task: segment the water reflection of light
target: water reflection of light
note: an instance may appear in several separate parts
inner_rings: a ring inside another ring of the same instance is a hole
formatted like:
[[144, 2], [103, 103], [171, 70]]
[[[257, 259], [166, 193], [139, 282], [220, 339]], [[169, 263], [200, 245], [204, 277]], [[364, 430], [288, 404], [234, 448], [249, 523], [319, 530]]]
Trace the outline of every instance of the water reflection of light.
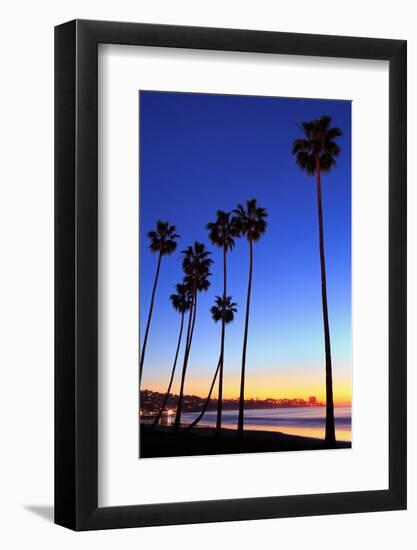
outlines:
[[[324, 439], [325, 432], [325, 428], [312, 428], [299, 426], [295, 427], [277, 425], [273, 426], [251, 424], [246, 426], [246, 430], [253, 430], [268, 431], [272, 432], [276, 431], [291, 435], [295, 435], [320, 439]], [[351, 441], [352, 437], [352, 433], [350, 429], [340, 428], [336, 427], [336, 439], [339, 441]], [[236, 424], [223, 423], [223, 427], [231, 429], [236, 429]]]
[[[325, 407], [309, 407], [305, 408], [283, 408], [262, 410], [250, 409], [245, 412], [245, 429], [250, 430], [255, 430], [273, 432], [281, 432], [285, 434], [324, 439], [325, 431]], [[352, 441], [351, 420], [351, 407], [335, 407], [335, 419], [336, 439], [340, 441]], [[230, 410], [225, 410], [222, 415], [222, 424], [224, 428], [237, 429], [237, 417], [238, 411]], [[200, 422], [200, 426], [215, 426], [216, 420], [216, 412], [208, 411]], [[184, 421], [193, 421], [198, 413], [184, 413]]]
[[[171, 409], [167, 409], [161, 414], [157, 420], [158, 425], [170, 426], [172, 425], [174, 416], [175, 416], [175, 411]], [[158, 413], [153, 411], [148, 413], [141, 412], [140, 413], [140, 420], [141, 424], [150, 425], [154, 424], [156, 417]]]

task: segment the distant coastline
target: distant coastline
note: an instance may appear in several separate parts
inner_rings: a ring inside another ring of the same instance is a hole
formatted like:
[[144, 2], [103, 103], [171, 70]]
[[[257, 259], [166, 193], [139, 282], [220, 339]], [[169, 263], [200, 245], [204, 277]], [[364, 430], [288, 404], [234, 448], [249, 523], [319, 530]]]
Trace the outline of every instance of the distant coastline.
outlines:
[[[263, 409], [286, 408], [315, 407], [322, 407], [326, 405], [321, 402], [314, 396], [310, 396], [308, 400], [301, 398], [291, 398], [275, 399], [271, 398], [261, 399], [245, 399], [245, 409]], [[159, 412], [166, 394], [146, 389], [140, 391], [140, 412], [141, 416], [151, 415]], [[183, 408], [183, 412], [200, 412], [204, 405], [206, 398], [193, 395], [184, 395]], [[223, 398], [223, 410], [236, 410], [239, 405], [239, 399], [227, 399]], [[175, 412], [178, 399], [178, 395], [169, 393], [165, 408]], [[217, 398], [212, 398], [207, 408], [208, 411], [217, 409]]]

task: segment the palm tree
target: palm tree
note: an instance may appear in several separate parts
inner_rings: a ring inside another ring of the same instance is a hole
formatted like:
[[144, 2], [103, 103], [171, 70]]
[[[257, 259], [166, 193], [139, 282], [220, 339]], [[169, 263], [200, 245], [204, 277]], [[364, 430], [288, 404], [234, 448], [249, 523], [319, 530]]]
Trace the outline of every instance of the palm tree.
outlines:
[[297, 139], [293, 142], [292, 152], [295, 156], [297, 165], [309, 175], [316, 175], [316, 180], [318, 215], [320, 260], [321, 274], [322, 306], [325, 343], [326, 385], [326, 418], [325, 441], [329, 446], [333, 446], [336, 440], [335, 435], [332, 371], [331, 349], [328, 310], [326, 276], [323, 219], [321, 181], [321, 173], [330, 171], [336, 162], [336, 158], [340, 153], [340, 147], [334, 140], [342, 134], [339, 127], [330, 127], [331, 117], [324, 115], [318, 119], [308, 122], [303, 122], [300, 127], [304, 135], [303, 138]]
[[155, 276], [150, 305], [140, 360], [140, 379], [142, 375], [147, 342], [151, 320], [153, 309], [156, 290], [160, 271], [161, 261], [163, 256], [172, 254], [175, 250], [177, 246], [176, 240], [180, 237], [175, 233], [176, 227], [160, 220], [156, 221], [156, 230], [148, 231], [148, 236], [151, 241], [149, 247], [151, 251], [158, 254], [157, 270]]
[[[228, 250], [232, 250], [235, 244], [234, 238], [238, 236], [239, 232], [236, 224], [233, 218], [231, 220], [231, 213], [219, 210], [217, 213], [217, 218], [215, 222], [212, 222], [207, 225], [210, 241], [216, 246], [223, 250], [223, 294], [222, 303], [226, 306], [227, 298], [227, 266], [226, 262]], [[221, 433], [221, 420], [222, 406], [223, 384], [224, 358], [225, 323], [226, 323], [224, 315], [218, 318], [222, 320], [221, 345], [221, 350], [220, 354], [221, 360], [219, 375], [218, 402], [217, 422], [216, 427], [218, 435]], [[212, 314], [213, 316], [213, 307]]]
[[246, 236], [249, 243], [249, 273], [248, 284], [244, 335], [242, 357], [239, 405], [238, 426], [238, 435], [242, 437], [244, 426], [244, 403], [245, 381], [246, 357], [248, 330], [253, 268], [253, 243], [259, 240], [265, 232], [267, 223], [266, 224], [267, 211], [263, 208], [258, 206], [255, 199], [251, 199], [246, 202], [246, 208], [240, 204], [234, 211], [236, 216], [235, 222], [241, 236]]
[[197, 298], [198, 292], [205, 291], [208, 289], [210, 284], [208, 278], [211, 274], [209, 270], [213, 262], [209, 257], [210, 254], [203, 243], [196, 241], [193, 245], [182, 251], [183, 257], [182, 267], [185, 274], [184, 280], [191, 295], [191, 306], [189, 312], [189, 316], [186, 341], [181, 379], [180, 391], [174, 425], [174, 430], [177, 431], [180, 425], [185, 379], [196, 319], [197, 305]]
[[177, 284], [176, 287], [177, 293], [170, 296], [170, 299], [175, 310], [181, 314], [180, 328], [174, 361], [168, 386], [162, 405], [153, 425], [156, 426], [160, 420], [167, 403], [170, 393], [174, 377], [178, 357], [182, 339], [184, 321], [185, 313], [191, 308], [191, 297], [186, 284]]
[[[217, 304], [210, 309], [212, 319], [216, 322], [224, 319], [226, 325], [234, 320], [234, 315], [237, 311], [236, 304], [230, 300], [232, 300], [232, 296], [227, 296], [225, 303], [220, 296], [217, 296], [215, 303]], [[202, 409], [200, 413], [194, 421], [184, 429], [188, 430], [192, 428], [201, 421], [204, 415], [210, 402], [211, 396], [219, 372], [222, 359], [222, 352], [221, 350], [211, 385]], [[221, 429], [216, 427], [216, 431]]]
[[225, 325], [233, 321], [235, 312], [237, 312], [236, 303], [231, 301], [231, 296], [227, 296], [223, 297], [217, 296], [215, 300], [215, 304], [210, 310], [212, 318], [215, 322], [222, 321], [221, 342], [220, 359], [219, 376], [218, 405], [216, 427], [217, 436], [221, 434], [222, 401], [223, 372], [224, 356]]

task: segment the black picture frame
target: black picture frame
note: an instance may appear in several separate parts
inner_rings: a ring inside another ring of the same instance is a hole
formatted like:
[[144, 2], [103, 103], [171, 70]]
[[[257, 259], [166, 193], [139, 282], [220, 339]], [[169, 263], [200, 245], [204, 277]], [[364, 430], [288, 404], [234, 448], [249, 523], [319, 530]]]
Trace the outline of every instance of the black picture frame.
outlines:
[[[317, 515], [406, 509], [406, 111], [406, 41], [212, 28], [205, 28], [97, 21], [75, 20], [55, 27], [55, 523], [76, 530], [86, 530]], [[98, 352], [97, 348], [98, 322], [98, 130], [98, 43], [248, 52], [378, 60], [388, 60], [389, 67], [389, 403], [389, 489], [382, 490], [253, 498], [111, 507], [98, 507]]]

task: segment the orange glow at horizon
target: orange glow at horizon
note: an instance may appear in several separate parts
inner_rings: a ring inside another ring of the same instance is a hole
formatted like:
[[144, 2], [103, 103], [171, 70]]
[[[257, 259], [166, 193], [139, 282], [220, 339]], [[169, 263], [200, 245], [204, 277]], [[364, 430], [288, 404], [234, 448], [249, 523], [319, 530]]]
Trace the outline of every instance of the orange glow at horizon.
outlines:
[[[316, 372], [306, 372], [294, 374], [283, 373], [247, 375], [245, 385], [245, 399], [282, 399], [286, 398], [290, 399], [299, 398], [307, 400], [311, 396], [315, 396], [318, 401], [325, 402], [325, 384], [324, 375], [320, 375]], [[351, 405], [352, 395], [351, 375], [346, 373], [345, 376], [333, 374], [333, 382], [334, 404], [338, 406]], [[189, 377], [186, 382], [185, 393], [202, 397], [206, 397], [211, 381], [205, 377]], [[223, 398], [232, 399], [238, 397], [240, 380], [239, 376], [228, 376], [224, 377]], [[166, 380], [152, 379], [144, 380], [142, 388], [164, 393], [166, 389]], [[217, 382], [212, 395], [213, 399], [217, 397]], [[178, 393], [178, 388], [175, 384], [172, 389], [172, 393]]]

